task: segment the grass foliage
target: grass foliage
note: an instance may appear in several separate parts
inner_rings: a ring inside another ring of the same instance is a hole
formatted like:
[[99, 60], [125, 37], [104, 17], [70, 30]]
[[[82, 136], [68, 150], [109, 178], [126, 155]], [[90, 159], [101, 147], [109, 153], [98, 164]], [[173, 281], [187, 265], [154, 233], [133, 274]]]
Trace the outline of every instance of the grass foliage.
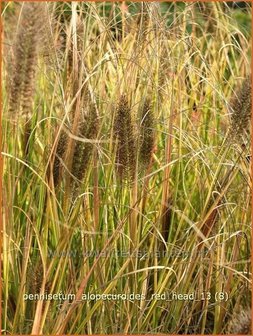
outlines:
[[[4, 27], [3, 54], [3, 156], [4, 160], [3, 195], [3, 253], [2, 322], [3, 334], [40, 334], [178, 333], [193, 334], [226, 333], [234, 316], [250, 306], [251, 186], [249, 157], [250, 143], [251, 83], [241, 84], [250, 73], [251, 35], [241, 17], [251, 26], [250, 4], [242, 10], [230, 8], [226, 3], [213, 2], [203, 3], [76, 3], [52, 2], [48, 3], [8, 2], [1, 8]], [[88, 293], [105, 294], [142, 294], [145, 300], [86, 300], [81, 296]], [[24, 294], [60, 293], [76, 295], [68, 300], [24, 300]], [[151, 295], [174, 293], [181, 294], [194, 293], [198, 299], [165, 301]]]

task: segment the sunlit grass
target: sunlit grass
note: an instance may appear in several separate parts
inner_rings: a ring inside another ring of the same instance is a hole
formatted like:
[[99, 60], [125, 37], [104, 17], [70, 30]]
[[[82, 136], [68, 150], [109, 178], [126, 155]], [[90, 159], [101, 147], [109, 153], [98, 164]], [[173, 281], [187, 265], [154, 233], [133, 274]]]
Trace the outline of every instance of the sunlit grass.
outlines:
[[[251, 36], [242, 26], [233, 11], [224, 4], [211, 2], [206, 4], [157, 4], [62, 3], [45, 4], [47, 10], [36, 62], [35, 90], [30, 95], [33, 101], [27, 152], [24, 151], [24, 122], [17, 107], [11, 114], [10, 86], [11, 71], [8, 61], [12, 60], [16, 29], [20, 29], [18, 17], [21, 3], [8, 3], [4, 9], [3, 122], [4, 191], [3, 256], [3, 333], [26, 334], [172, 333], [199, 334], [226, 333], [233, 314], [250, 305], [251, 186], [250, 169], [246, 156], [250, 153], [249, 135], [244, 149], [232, 138], [233, 131], [230, 127], [229, 102], [235, 89], [250, 72]], [[123, 95], [128, 99], [133, 127], [134, 147], [126, 149], [131, 162], [132, 176], [119, 176], [117, 162], [117, 139], [115, 135], [116, 112]], [[80, 121], [91, 113], [97, 113], [97, 131], [92, 134], [92, 152], [84, 169], [81, 182], [77, 180], [72, 160], [82, 161], [82, 154], [76, 155], [75, 146], [85, 140], [85, 135], [78, 133]], [[139, 158], [142, 139], [143, 105], [148, 99], [151, 103], [154, 142], [148, 163], [144, 166]], [[82, 300], [82, 294], [136, 294], [145, 296], [145, 300]], [[60, 294], [75, 294], [75, 300], [48, 300], [40, 301], [24, 300], [24, 294]], [[162, 301], [151, 295], [165, 293], [192, 294], [202, 299]], [[62, 133], [66, 135], [59, 159], [60, 170], [57, 184], [54, 173], [54, 161], [58, 141]], [[245, 17], [250, 18], [250, 7], [244, 13]]]

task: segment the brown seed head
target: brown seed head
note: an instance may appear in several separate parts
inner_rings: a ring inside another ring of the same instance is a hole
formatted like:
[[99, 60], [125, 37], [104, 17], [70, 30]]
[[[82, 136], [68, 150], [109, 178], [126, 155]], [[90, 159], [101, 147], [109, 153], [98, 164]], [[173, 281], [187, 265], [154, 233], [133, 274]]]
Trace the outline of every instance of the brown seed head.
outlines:
[[58, 143], [56, 148], [56, 152], [54, 160], [53, 169], [53, 173], [54, 185], [55, 187], [59, 184], [61, 173], [62, 166], [61, 161], [65, 159], [64, 158], [68, 143], [68, 137], [65, 131], [62, 131], [60, 135]]
[[114, 138], [116, 142], [117, 146], [116, 151], [116, 161], [117, 171], [120, 178], [132, 178], [134, 173], [135, 163], [135, 143], [133, 133], [133, 127], [131, 117], [131, 109], [129, 105], [128, 101], [125, 95], [121, 95], [117, 108], [116, 113], [114, 125]]
[[42, 31], [44, 27], [45, 9], [45, 4], [34, 2], [25, 2], [22, 7], [21, 17], [16, 36], [13, 53], [14, 59], [13, 58], [14, 64], [12, 70], [10, 91], [9, 112], [12, 117], [20, 116], [24, 117], [26, 122], [31, 117], [33, 98], [35, 87], [35, 75], [37, 64], [38, 51], [41, 39]]
[[[76, 190], [79, 186], [81, 181], [83, 180], [88, 169], [94, 147], [94, 143], [86, 142], [76, 141], [74, 150], [72, 168], [71, 172], [75, 179], [73, 177], [73, 190]], [[83, 138], [89, 140], [96, 140], [99, 128], [99, 122], [97, 113], [95, 107], [90, 110], [87, 116], [83, 116], [83, 117], [79, 124], [78, 131], [78, 137]]]
[[251, 335], [251, 319], [252, 321], [251, 313], [251, 309], [247, 308], [242, 308], [240, 312], [241, 313], [233, 314], [233, 316], [228, 325], [228, 332], [229, 334], [240, 335]]
[[247, 76], [244, 80], [242, 84], [236, 91], [230, 102], [231, 122], [231, 135], [241, 144], [245, 143], [245, 139], [247, 139], [250, 131], [250, 125], [251, 113], [252, 103], [251, 99], [252, 95], [251, 90], [251, 76]]
[[140, 142], [140, 159], [144, 166], [148, 166], [150, 162], [152, 155], [152, 154], [154, 147], [154, 118], [151, 107], [151, 103], [149, 99], [145, 101], [142, 111], [141, 121]]

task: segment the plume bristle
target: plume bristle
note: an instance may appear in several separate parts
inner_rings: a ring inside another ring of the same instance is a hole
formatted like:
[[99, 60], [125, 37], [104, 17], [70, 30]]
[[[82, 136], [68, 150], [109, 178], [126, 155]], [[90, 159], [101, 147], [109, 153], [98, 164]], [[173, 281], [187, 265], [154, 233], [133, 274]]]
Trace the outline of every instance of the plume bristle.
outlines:
[[131, 117], [131, 109], [128, 102], [126, 95], [121, 95], [120, 99], [117, 107], [115, 120], [114, 125], [114, 138], [116, 142], [117, 146], [116, 151], [116, 159], [117, 173], [121, 179], [126, 178], [130, 179], [134, 176], [135, 158], [135, 143], [133, 133], [133, 127]]
[[155, 139], [154, 134], [154, 117], [152, 111], [151, 100], [147, 99], [144, 104], [142, 111], [141, 121], [140, 150], [140, 159], [144, 166], [148, 166], [150, 162], [152, 155], [153, 152]]
[[237, 89], [230, 102], [231, 124], [231, 134], [240, 144], [244, 144], [250, 130], [251, 111], [252, 107], [252, 101], [251, 96], [252, 98], [251, 87], [251, 77], [249, 74], [244, 80], [241, 86]]
[[[90, 142], [86, 142], [76, 141], [74, 150], [72, 168], [71, 172], [73, 176], [73, 190], [75, 190], [79, 187], [80, 183], [84, 178], [87, 171], [92, 156], [92, 152], [94, 147], [94, 144]], [[97, 136], [99, 128], [99, 122], [97, 113], [95, 107], [90, 110], [87, 116], [83, 116], [83, 120], [80, 121], [78, 129], [78, 136], [85, 139], [90, 140], [95, 140]]]

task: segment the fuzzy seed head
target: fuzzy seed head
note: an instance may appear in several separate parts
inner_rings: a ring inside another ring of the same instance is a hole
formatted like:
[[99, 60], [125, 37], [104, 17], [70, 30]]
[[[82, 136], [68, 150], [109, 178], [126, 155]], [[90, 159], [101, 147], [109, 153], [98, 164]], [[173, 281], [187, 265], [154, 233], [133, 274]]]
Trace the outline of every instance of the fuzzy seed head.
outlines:
[[151, 107], [151, 103], [150, 100], [146, 100], [143, 107], [142, 111], [141, 122], [140, 143], [140, 159], [144, 166], [148, 166], [150, 162], [152, 155], [152, 151], [153, 153], [155, 139], [154, 134], [154, 118]]
[[53, 176], [54, 184], [55, 188], [59, 183], [61, 174], [62, 165], [61, 160], [64, 160], [64, 158], [68, 143], [68, 137], [67, 135], [63, 130], [60, 135], [58, 143], [56, 149], [56, 153], [53, 166]]
[[234, 314], [228, 325], [228, 332], [229, 334], [240, 335], [251, 335], [251, 319], [252, 321], [251, 314], [251, 309], [247, 308], [241, 308], [243, 309], [239, 312], [241, 313]]
[[[27, 272], [27, 288], [29, 293], [33, 294], [37, 294], [40, 292], [42, 283], [43, 281], [44, 274], [41, 260], [36, 260], [33, 256], [31, 264], [29, 264]], [[50, 283], [47, 280], [45, 287], [45, 292], [49, 292]]]
[[241, 144], [245, 143], [247, 138], [250, 131], [250, 127], [251, 113], [252, 105], [251, 80], [251, 76], [247, 76], [244, 80], [241, 86], [237, 90], [232, 98], [230, 103], [231, 123], [231, 135]]
[[[79, 187], [80, 183], [84, 178], [89, 166], [92, 157], [92, 153], [94, 148], [94, 144], [90, 142], [86, 142], [76, 141], [74, 150], [72, 168], [71, 172], [75, 179], [73, 177], [73, 190], [75, 190]], [[83, 120], [80, 121], [78, 129], [78, 136], [85, 139], [90, 140], [95, 140], [97, 137], [99, 126], [98, 116], [95, 108], [92, 108], [87, 116], [83, 116]]]
[[116, 152], [116, 160], [117, 172], [120, 178], [132, 178], [134, 174], [135, 162], [135, 144], [133, 132], [133, 127], [131, 117], [131, 110], [126, 95], [121, 95], [117, 108], [116, 113], [114, 125], [114, 138], [117, 145]]
[[23, 4], [20, 21], [14, 45], [14, 63], [12, 71], [10, 92], [9, 112], [14, 119], [18, 115], [23, 117], [27, 121], [30, 117], [31, 119], [33, 98], [35, 87], [35, 76], [37, 64], [37, 60], [39, 45], [41, 38], [45, 15], [45, 4], [36, 2], [28, 3]]

